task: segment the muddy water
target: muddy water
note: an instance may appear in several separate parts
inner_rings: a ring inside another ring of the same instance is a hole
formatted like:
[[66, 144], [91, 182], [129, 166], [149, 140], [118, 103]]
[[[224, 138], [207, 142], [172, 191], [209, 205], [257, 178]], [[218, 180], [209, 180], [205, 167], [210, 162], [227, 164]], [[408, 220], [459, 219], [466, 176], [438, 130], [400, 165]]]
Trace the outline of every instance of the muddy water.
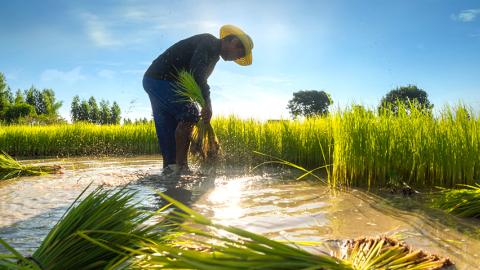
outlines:
[[[86, 186], [93, 182], [92, 187], [102, 185], [114, 187], [128, 185], [129, 188], [138, 192], [137, 198], [146, 209], [157, 209], [162, 203], [155, 191], [162, 191], [190, 205], [198, 211], [221, 223], [241, 227], [275, 239], [311, 242], [320, 241], [333, 245], [338, 243], [337, 239], [346, 239], [364, 236], [390, 235], [401, 239], [413, 246], [451, 258], [457, 265], [458, 269], [480, 269], [480, 223], [474, 220], [461, 220], [437, 211], [427, 210], [418, 199], [394, 197], [387, 200], [360, 191], [340, 192], [333, 194], [323, 187], [312, 183], [280, 180], [278, 175], [247, 176], [236, 173], [219, 173], [215, 176], [195, 179], [187, 179], [178, 183], [168, 183], [158, 180], [161, 164], [158, 157], [150, 156], [124, 159], [110, 158], [92, 160], [84, 159], [52, 160], [40, 161], [46, 163], [61, 163], [64, 167], [64, 174], [26, 178], [0, 183], [0, 237], [25, 253], [31, 253], [71, 203]], [[317, 249], [325, 250], [325, 245]]]

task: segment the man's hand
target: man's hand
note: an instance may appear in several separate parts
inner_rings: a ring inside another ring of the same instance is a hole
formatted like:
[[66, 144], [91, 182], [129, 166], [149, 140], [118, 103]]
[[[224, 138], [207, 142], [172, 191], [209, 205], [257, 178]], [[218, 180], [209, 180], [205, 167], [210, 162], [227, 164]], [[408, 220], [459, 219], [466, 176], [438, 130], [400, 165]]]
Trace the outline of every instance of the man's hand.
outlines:
[[209, 102], [207, 102], [206, 106], [203, 107], [201, 112], [201, 116], [203, 120], [205, 123], [209, 123], [211, 119], [212, 115], [212, 110], [211, 103]]

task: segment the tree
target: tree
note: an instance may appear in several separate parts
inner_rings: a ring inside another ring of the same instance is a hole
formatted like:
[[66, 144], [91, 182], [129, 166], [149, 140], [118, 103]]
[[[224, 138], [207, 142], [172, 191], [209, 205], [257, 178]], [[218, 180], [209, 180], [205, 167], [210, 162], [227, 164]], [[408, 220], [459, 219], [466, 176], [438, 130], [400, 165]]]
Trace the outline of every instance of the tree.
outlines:
[[116, 102], [113, 102], [113, 104], [111, 108], [111, 124], [120, 124], [121, 116], [121, 110], [119, 106]]
[[293, 98], [288, 102], [287, 109], [289, 109], [291, 115], [295, 118], [299, 116], [311, 117], [311, 116], [328, 114], [328, 108], [333, 102], [329, 94], [324, 91], [310, 90], [304, 90], [293, 93]]
[[89, 121], [92, 123], [99, 123], [101, 122], [100, 111], [96, 101], [94, 97], [92, 96], [91, 96], [88, 102], [90, 109], [89, 117]]
[[71, 113], [70, 111], [72, 122], [76, 122], [79, 121], [80, 117], [80, 99], [78, 95], [76, 95], [75, 97], [74, 95], [71, 105]]
[[7, 110], [11, 103], [13, 103], [12, 97], [10, 89], [7, 84], [4, 76], [1, 72], [0, 75], [0, 118], [2, 118], [2, 116], [6, 111]]
[[399, 107], [398, 109], [399, 104], [403, 104], [407, 110], [412, 106], [418, 106], [419, 109], [426, 110], [432, 110], [433, 106], [428, 99], [428, 94], [423, 90], [414, 85], [409, 85], [396, 88], [387, 93], [382, 99], [378, 108], [380, 113], [385, 110], [390, 110], [397, 115]]
[[17, 122], [21, 117], [34, 116], [36, 115], [35, 110], [33, 106], [26, 103], [21, 103], [19, 104], [15, 104], [9, 107], [5, 113], [5, 120], [9, 123]]
[[27, 90], [25, 90], [25, 99], [26, 103], [34, 107], [37, 115], [40, 114], [42, 114], [42, 109], [40, 103], [41, 96], [41, 92], [33, 86], [32, 86]]
[[80, 105], [79, 116], [79, 121], [89, 121], [90, 111], [90, 107], [87, 101], [83, 100], [82, 101]]
[[43, 89], [40, 96], [39, 103], [40, 110], [41, 114], [44, 114], [50, 116], [58, 116], [58, 111], [61, 106], [62, 106], [62, 102], [61, 101], [57, 101], [55, 95], [54, 91], [51, 89]]
[[14, 104], [18, 104], [25, 103], [25, 99], [23, 94], [21, 90], [19, 89], [18, 89], [15, 95], [15, 97]]
[[103, 99], [100, 103], [100, 114], [101, 124], [109, 124], [111, 120], [111, 112], [110, 107], [108, 102], [104, 100]]
[[37, 115], [58, 116], [58, 110], [62, 105], [62, 101], [56, 101], [55, 94], [52, 89], [44, 89], [41, 91], [32, 86], [29, 90], [25, 90], [26, 102], [34, 107]]

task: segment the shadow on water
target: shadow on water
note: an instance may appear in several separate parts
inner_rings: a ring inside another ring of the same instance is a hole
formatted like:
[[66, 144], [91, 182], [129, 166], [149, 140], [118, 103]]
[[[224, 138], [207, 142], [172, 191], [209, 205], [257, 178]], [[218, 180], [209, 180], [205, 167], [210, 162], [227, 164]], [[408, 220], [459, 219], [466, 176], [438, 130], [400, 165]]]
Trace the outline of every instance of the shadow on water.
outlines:
[[[27, 219], [0, 228], [0, 237], [23, 254], [32, 254], [35, 250], [40, 245], [44, 238], [57, 221], [64, 213], [68, 209], [68, 205], [65, 206], [53, 208], [43, 213], [30, 217]], [[10, 253], [2, 246], [0, 246], [0, 253]]]
[[201, 176], [197, 176], [186, 178], [181, 177], [177, 178], [166, 179], [157, 174], [156, 174], [139, 177], [134, 183], [128, 185], [128, 188], [136, 192], [138, 196], [140, 196], [141, 200], [149, 200], [149, 203], [143, 205], [144, 210], [150, 210], [154, 211], [159, 209], [168, 204], [159, 194], [160, 192], [190, 207], [195, 203], [195, 200], [211, 190], [215, 187], [215, 175]]
[[[154, 173], [141, 176], [136, 180], [124, 185], [120, 185], [112, 187], [104, 186], [109, 189], [115, 189], [126, 188], [135, 193], [134, 201], [140, 209], [152, 211], [158, 210], [168, 203], [157, 194], [161, 192], [177, 200], [190, 207], [194, 204], [196, 198], [200, 197], [214, 187], [215, 175], [204, 176], [200, 177], [163, 179], [159, 174]], [[62, 206], [53, 207], [50, 205], [35, 214], [24, 217], [15, 222], [11, 223], [5, 222], [9, 225], [0, 226], [0, 237], [19, 251], [24, 254], [31, 254], [38, 248], [45, 237], [62, 216], [69, 207], [74, 198], [82, 192], [81, 187], [75, 192], [70, 192], [75, 196], [66, 199], [59, 204]], [[10, 253], [2, 246], [0, 246], [0, 253]], [[20, 207], [21, 211], [27, 211], [24, 205]], [[53, 192], [50, 196], [56, 196]], [[94, 186], [89, 189], [93, 190]]]

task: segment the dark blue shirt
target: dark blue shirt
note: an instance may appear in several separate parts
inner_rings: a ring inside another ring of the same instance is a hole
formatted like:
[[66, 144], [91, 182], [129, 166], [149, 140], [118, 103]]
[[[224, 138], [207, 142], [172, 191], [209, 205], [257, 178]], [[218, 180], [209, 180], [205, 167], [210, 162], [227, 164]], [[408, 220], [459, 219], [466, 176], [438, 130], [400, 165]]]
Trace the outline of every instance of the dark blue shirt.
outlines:
[[192, 72], [196, 81], [202, 89], [202, 93], [205, 98], [209, 97], [210, 90], [207, 80], [219, 59], [221, 48], [221, 40], [210, 34], [200, 34], [180, 41], [176, 43], [169, 48], [156, 59], [152, 63], [144, 75], [156, 79], [172, 81], [176, 81], [177, 72], [183, 69]]

